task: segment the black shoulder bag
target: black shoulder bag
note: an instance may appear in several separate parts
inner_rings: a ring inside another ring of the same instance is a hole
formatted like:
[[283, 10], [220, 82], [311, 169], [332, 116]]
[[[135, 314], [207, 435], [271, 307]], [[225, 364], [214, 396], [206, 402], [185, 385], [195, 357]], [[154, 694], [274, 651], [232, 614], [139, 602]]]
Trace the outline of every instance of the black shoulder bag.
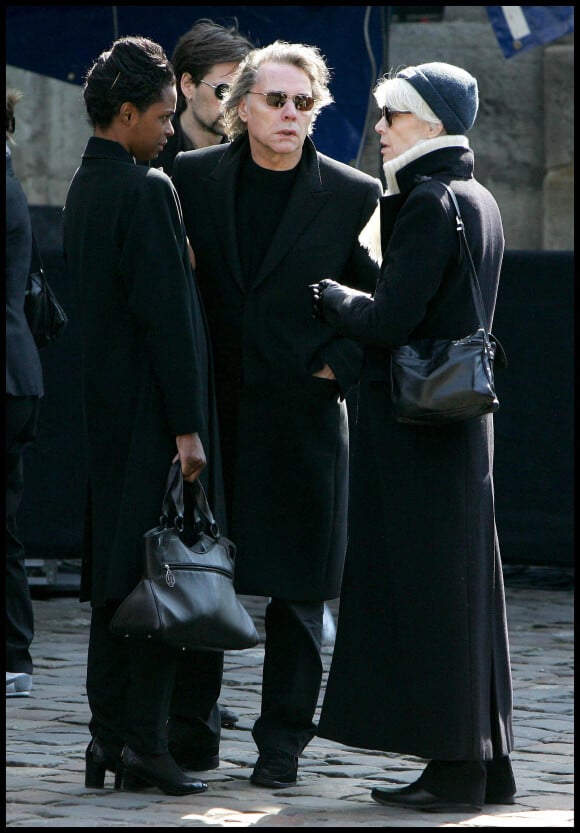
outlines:
[[487, 330], [483, 300], [476, 272], [465, 234], [464, 226], [454, 191], [442, 182], [448, 192], [456, 213], [456, 226], [460, 242], [460, 256], [467, 257], [473, 299], [480, 327], [475, 332], [457, 340], [432, 338], [418, 339], [391, 351], [391, 394], [394, 416], [398, 422], [418, 425], [435, 426], [450, 424], [497, 411], [499, 404], [495, 389], [494, 374], [494, 362], [500, 367], [507, 367], [506, 355], [499, 341]]
[[32, 237], [33, 254], [37, 267], [36, 271], [31, 268], [26, 286], [24, 308], [27, 321], [38, 349], [56, 340], [69, 321], [67, 316], [47, 281], [39, 251], [33, 233]]

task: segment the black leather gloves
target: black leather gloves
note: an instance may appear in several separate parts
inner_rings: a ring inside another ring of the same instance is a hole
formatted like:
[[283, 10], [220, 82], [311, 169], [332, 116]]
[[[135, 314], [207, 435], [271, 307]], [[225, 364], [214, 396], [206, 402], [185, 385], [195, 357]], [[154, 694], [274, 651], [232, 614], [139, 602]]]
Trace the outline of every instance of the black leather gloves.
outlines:
[[341, 284], [329, 279], [324, 279], [318, 283], [310, 285], [312, 295], [313, 317], [341, 330], [341, 322], [345, 325], [351, 314], [351, 304], [357, 304], [360, 298], [366, 301], [371, 300], [371, 295]]
[[[333, 298], [329, 297], [334, 293], [327, 294], [330, 288], [343, 289], [342, 285], [330, 279], [324, 279], [318, 283], [310, 285], [312, 297], [313, 318], [332, 324], [336, 315], [332, 316], [332, 312], [337, 312], [342, 296], [340, 292], [335, 293]], [[331, 304], [334, 299], [335, 305]]]

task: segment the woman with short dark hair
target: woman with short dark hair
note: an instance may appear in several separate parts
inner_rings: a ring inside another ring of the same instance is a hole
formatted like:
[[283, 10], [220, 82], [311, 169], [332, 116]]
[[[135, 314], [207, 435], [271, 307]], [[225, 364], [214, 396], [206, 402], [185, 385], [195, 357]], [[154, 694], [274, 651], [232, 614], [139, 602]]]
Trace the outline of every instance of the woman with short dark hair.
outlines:
[[92, 739], [86, 751], [86, 787], [102, 787], [107, 769], [116, 773], [115, 785], [130, 789], [149, 784], [175, 796], [207, 790], [207, 784], [184, 774], [168, 750], [168, 718], [184, 721], [195, 771], [217, 767], [220, 731], [219, 696], [223, 663], [223, 653], [176, 651], [148, 640], [136, 644], [110, 633], [109, 623], [119, 604], [138, 583], [142, 570], [142, 535], [158, 522], [170, 464], [178, 458], [187, 484], [201, 476], [211, 504], [221, 523], [221, 472], [214, 424], [210, 360], [203, 314], [191, 268], [178, 197], [167, 174], [137, 163], [156, 158], [173, 132], [171, 121], [177, 100], [173, 69], [160, 46], [144, 37], [124, 37], [99, 56], [87, 75], [83, 94], [93, 132], [69, 188], [64, 211], [64, 248], [69, 274], [77, 290], [82, 339], [84, 413], [88, 455], [89, 486], [81, 594], [93, 606], [86, 678]]

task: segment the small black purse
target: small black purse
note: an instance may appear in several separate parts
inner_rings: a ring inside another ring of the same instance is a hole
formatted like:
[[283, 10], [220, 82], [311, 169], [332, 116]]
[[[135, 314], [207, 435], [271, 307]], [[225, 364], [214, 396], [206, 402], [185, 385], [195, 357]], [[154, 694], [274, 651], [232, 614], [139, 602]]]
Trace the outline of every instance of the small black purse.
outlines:
[[28, 277], [25, 295], [24, 309], [26, 318], [37, 347], [41, 348], [52, 342], [57, 338], [68, 323], [67, 315], [57, 299], [47, 281], [39, 251], [33, 233], [32, 237], [33, 249], [33, 255], [36, 261], [36, 270], [31, 270]]
[[507, 359], [501, 344], [486, 328], [483, 298], [465, 234], [463, 222], [454, 192], [446, 183], [441, 183], [447, 190], [455, 208], [457, 229], [460, 239], [460, 250], [468, 260], [472, 294], [480, 327], [475, 332], [458, 340], [429, 338], [415, 340], [391, 351], [391, 395], [394, 417], [399, 422], [417, 425], [434, 426], [450, 424], [497, 411], [499, 403], [495, 388], [494, 366], [507, 367]]
[[143, 578], [117, 609], [110, 623], [111, 632], [121, 636], [153, 639], [176, 648], [215, 650], [239, 650], [254, 647], [259, 639], [254, 623], [236, 595], [233, 583], [236, 548], [232, 541], [222, 536], [207, 501], [202, 485], [198, 480], [193, 484], [194, 504], [194, 528], [198, 536], [190, 547], [182, 541], [184, 514], [183, 479], [180, 462], [176, 461], [170, 469], [159, 525], [144, 534], [144, 569]]

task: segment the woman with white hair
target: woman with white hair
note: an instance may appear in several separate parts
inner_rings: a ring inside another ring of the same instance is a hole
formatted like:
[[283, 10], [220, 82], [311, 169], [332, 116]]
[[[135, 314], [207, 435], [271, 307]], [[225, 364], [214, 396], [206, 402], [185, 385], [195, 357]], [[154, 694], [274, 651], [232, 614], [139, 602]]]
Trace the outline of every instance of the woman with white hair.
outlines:
[[515, 786], [509, 755], [513, 747], [511, 678], [502, 570], [494, 515], [492, 414], [434, 428], [398, 423], [392, 413], [390, 381], [390, 349], [417, 338], [461, 338], [478, 327], [467, 271], [461, 259], [454, 210], [443, 182], [455, 191], [482, 291], [488, 326], [492, 324], [504, 247], [502, 223], [496, 200], [474, 177], [474, 156], [466, 136], [478, 112], [478, 83], [466, 70], [444, 63], [434, 62], [407, 68], [379, 82], [374, 95], [383, 112], [377, 124], [387, 188], [361, 238], [377, 260], [382, 260], [381, 275], [372, 296], [327, 279], [313, 287], [315, 314], [344, 335], [366, 346], [353, 459], [349, 538], [335, 649], [319, 726], [319, 735], [348, 745], [420, 757], [428, 762], [418, 781], [406, 786], [376, 787], [371, 796], [381, 804], [442, 812], [473, 811], [488, 803], [514, 803]]

